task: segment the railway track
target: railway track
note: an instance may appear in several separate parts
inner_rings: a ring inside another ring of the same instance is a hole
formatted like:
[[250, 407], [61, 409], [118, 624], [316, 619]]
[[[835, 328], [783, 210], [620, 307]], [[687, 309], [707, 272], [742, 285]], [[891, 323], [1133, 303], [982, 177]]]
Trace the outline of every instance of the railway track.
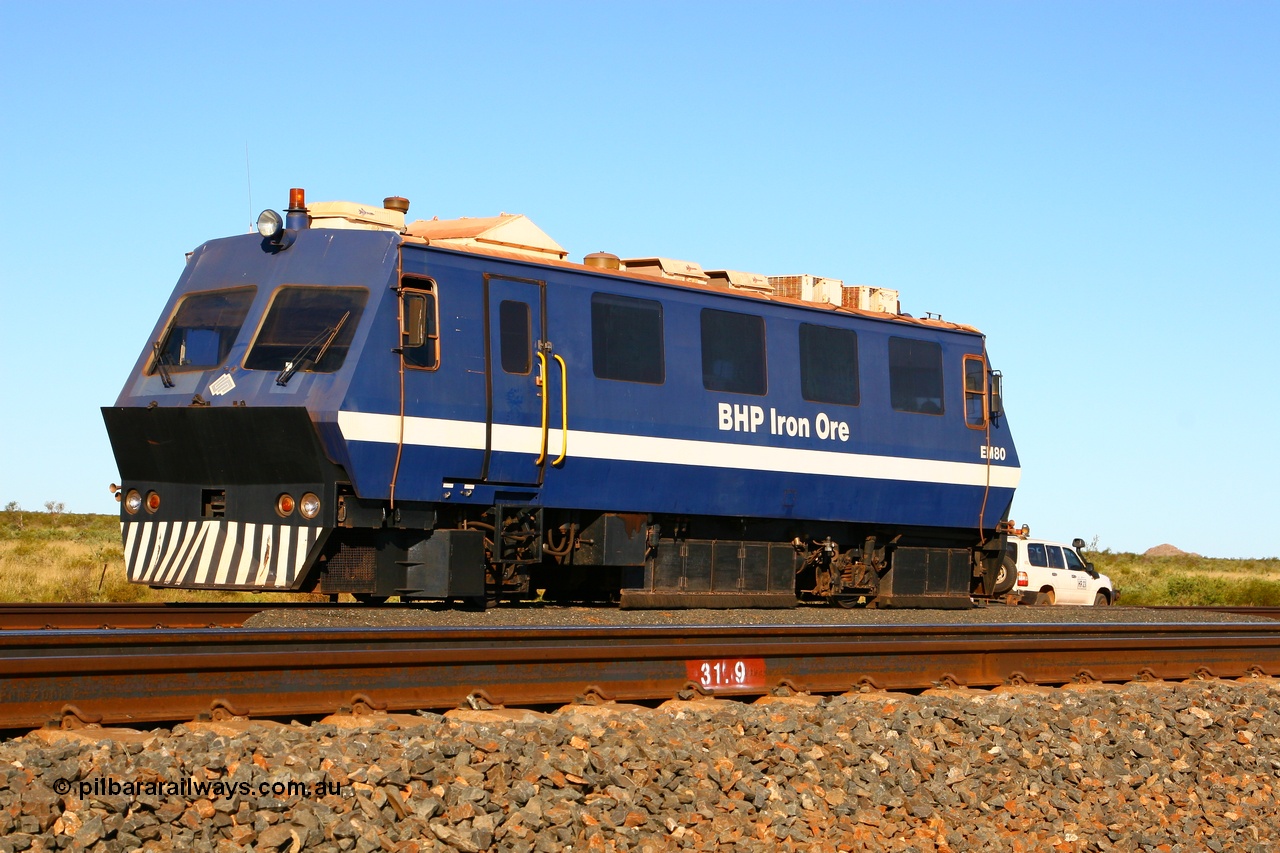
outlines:
[[596, 699], [637, 701], [665, 699], [686, 692], [734, 696], [763, 695], [782, 688], [798, 692], [835, 693], [866, 687], [912, 691], [937, 686], [991, 687], [1007, 683], [1060, 684], [1076, 681], [1123, 682], [1146, 679], [1228, 678], [1280, 674], [1280, 622], [1061, 624], [761, 625], [730, 627], [594, 627], [259, 629], [254, 628], [25, 630], [0, 631], [0, 730], [53, 724], [123, 725], [204, 718], [305, 716], [342, 710], [381, 711], [448, 708], [483, 704], [527, 707]]

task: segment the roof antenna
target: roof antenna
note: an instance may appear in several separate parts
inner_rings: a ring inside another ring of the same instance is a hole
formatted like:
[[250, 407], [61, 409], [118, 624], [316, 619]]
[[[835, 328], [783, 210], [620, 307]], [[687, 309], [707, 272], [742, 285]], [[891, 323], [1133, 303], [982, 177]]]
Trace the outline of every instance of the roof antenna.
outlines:
[[249, 222], [250, 222], [248, 233], [253, 233], [256, 229], [256, 222], [253, 213], [252, 193], [250, 169], [249, 150], [249, 145], [246, 140], [245, 150], [246, 154], [246, 177], [248, 188]]

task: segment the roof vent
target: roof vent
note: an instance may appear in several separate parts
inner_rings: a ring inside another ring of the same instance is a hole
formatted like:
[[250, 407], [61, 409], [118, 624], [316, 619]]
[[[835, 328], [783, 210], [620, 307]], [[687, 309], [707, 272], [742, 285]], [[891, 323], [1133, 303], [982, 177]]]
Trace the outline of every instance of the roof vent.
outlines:
[[708, 277], [699, 264], [693, 262], [657, 257], [643, 258], [624, 259], [620, 261], [628, 272], [635, 272], [665, 278], [703, 283], [707, 283]]
[[398, 196], [392, 196], [384, 199], [383, 208], [390, 210], [397, 211], [403, 214], [407, 214], [410, 206], [410, 201], [406, 198]]
[[842, 298], [840, 303], [843, 307], [869, 311], [873, 311], [894, 314], [899, 314], [899, 291], [892, 289], [875, 287], [863, 285], [846, 285], [843, 289]]
[[618, 256], [611, 253], [603, 252], [595, 252], [584, 257], [584, 264], [589, 267], [601, 269], [620, 270], [620, 260]]
[[707, 274], [711, 284], [738, 290], [742, 290], [764, 294], [773, 294], [773, 289], [769, 282], [768, 277], [761, 274], [730, 270], [708, 270]]
[[766, 279], [776, 296], [798, 299], [809, 302], [841, 305], [843, 301], [843, 282], [840, 280], [805, 274], [800, 275], [770, 276]]
[[492, 249], [543, 260], [550, 259], [563, 260], [568, 252], [522, 214], [502, 214], [496, 217], [472, 218], [465, 217], [452, 220], [416, 220], [407, 227], [408, 235], [425, 239], [429, 244], [460, 248]]
[[306, 207], [312, 221], [311, 228], [334, 228], [364, 230], [392, 230], [400, 233], [404, 228], [405, 215], [402, 211], [369, 205], [364, 205], [348, 202], [313, 202]]

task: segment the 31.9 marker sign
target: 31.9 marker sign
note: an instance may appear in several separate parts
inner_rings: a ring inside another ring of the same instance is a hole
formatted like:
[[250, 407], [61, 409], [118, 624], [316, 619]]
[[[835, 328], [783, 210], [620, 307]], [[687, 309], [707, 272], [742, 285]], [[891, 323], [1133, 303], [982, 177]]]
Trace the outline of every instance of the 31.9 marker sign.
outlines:
[[686, 660], [686, 671], [688, 679], [708, 691], [762, 689], [765, 685], [765, 664], [762, 658], [743, 659]]

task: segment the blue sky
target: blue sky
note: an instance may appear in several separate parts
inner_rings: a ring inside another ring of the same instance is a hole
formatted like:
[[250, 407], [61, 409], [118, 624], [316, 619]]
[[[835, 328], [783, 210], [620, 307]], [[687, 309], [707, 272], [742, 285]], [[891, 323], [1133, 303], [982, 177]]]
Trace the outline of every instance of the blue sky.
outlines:
[[98, 408], [113, 403], [191, 249], [206, 239], [246, 231], [262, 207], [284, 208], [289, 186], [306, 187], [309, 200], [411, 198], [410, 218], [523, 212], [578, 258], [591, 251], [668, 256], [773, 274], [805, 272], [900, 290], [904, 311], [972, 324], [986, 332], [993, 364], [1005, 373], [1007, 409], [1024, 468], [1012, 515], [1040, 535], [1136, 552], [1164, 542], [1216, 557], [1280, 556], [1280, 453], [1274, 448], [1280, 409], [1274, 327], [1280, 308], [1280, 4], [1224, 2], [918, 3], [55, 4], [0, 0], [0, 283], [5, 303], [0, 315], [0, 500], [39, 510], [50, 499], [79, 512], [116, 512], [106, 486], [118, 477]]

